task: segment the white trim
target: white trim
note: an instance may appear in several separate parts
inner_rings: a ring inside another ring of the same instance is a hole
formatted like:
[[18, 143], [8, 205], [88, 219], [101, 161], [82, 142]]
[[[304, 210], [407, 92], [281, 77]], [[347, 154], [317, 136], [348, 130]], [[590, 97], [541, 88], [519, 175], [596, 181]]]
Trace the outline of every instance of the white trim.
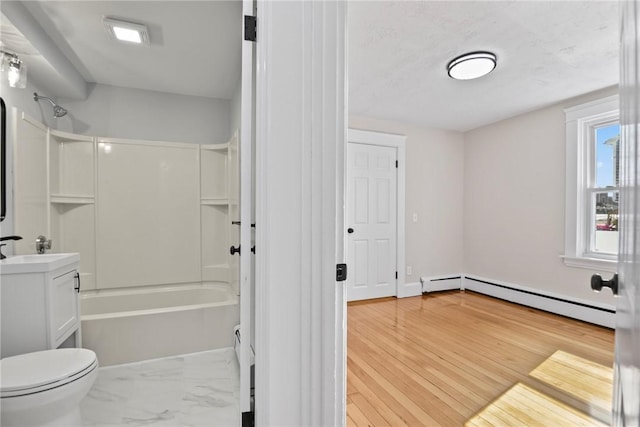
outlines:
[[577, 120], [586, 116], [592, 116], [600, 114], [604, 111], [617, 110], [619, 107], [619, 96], [616, 94], [607, 97], [570, 107], [564, 109], [567, 121]]
[[401, 287], [398, 288], [397, 298], [413, 297], [422, 295], [422, 286], [420, 282], [409, 282], [411, 283], [406, 283]]
[[[236, 129], [231, 139], [227, 145], [232, 153], [234, 147], [238, 150], [236, 161], [239, 175], [239, 195], [231, 195], [227, 189], [227, 194], [230, 200], [235, 196], [240, 198], [239, 218], [229, 218], [229, 221], [240, 220], [240, 247], [242, 251], [239, 260], [239, 283], [240, 323], [241, 333], [244, 338], [239, 344], [240, 384], [240, 393], [239, 400], [241, 413], [249, 412], [253, 409], [251, 403], [251, 367], [255, 362], [252, 352], [253, 323], [254, 317], [252, 287], [252, 275], [253, 257], [249, 249], [252, 245], [252, 231], [251, 227], [253, 208], [253, 175], [252, 147], [253, 143], [253, 120], [254, 42], [243, 40], [241, 50], [240, 109], [240, 130]], [[242, 0], [243, 16], [252, 16], [254, 12], [254, 0]], [[232, 177], [227, 178], [227, 186], [229, 187]], [[245, 23], [243, 19], [242, 28], [245, 33]], [[237, 145], [230, 144], [236, 138]], [[229, 205], [229, 216], [232, 211]]]
[[[370, 131], [354, 129], [349, 128], [347, 139], [348, 143], [357, 143], [395, 148], [398, 162], [397, 177], [397, 185], [396, 236], [396, 270], [398, 273], [398, 277], [396, 281], [396, 296], [399, 298], [419, 295], [421, 292], [416, 293], [415, 284], [405, 284], [405, 211], [406, 189], [406, 136]], [[345, 237], [345, 248], [346, 246], [346, 235]]]
[[612, 272], [616, 272], [618, 264], [616, 260], [611, 260], [596, 258], [581, 257], [577, 257], [561, 256], [563, 259], [566, 266], [572, 267], [581, 268], [590, 270]]
[[507, 282], [470, 275], [464, 275], [462, 282], [463, 289], [469, 290], [553, 313], [611, 328], [615, 328], [615, 306], [569, 297], [564, 295], [540, 290]]
[[344, 285], [335, 281], [336, 263], [343, 263], [344, 202], [343, 198], [346, 113], [345, 99], [346, 53], [346, 2], [282, 2], [258, 1], [257, 5], [256, 144], [256, 220], [255, 425], [344, 425], [346, 420], [346, 369]]
[[[592, 215], [589, 202], [592, 192], [589, 188], [588, 177], [588, 161], [593, 155], [588, 136], [594, 124], [609, 120], [617, 120], [619, 108], [619, 98], [617, 94], [608, 97], [568, 108], [564, 110], [566, 116], [565, 187], [565, 252], [562, 257], [566, 266], [607, 271], [608, 259], [612, 257], [608, 255], [602, 257], [602, 262], [597, 262], [598, 256], [588, 253], [590, 236], [587, 232], [587, 224], [590, 224]], [[585, 261], [577, 261], [584, 257]]]

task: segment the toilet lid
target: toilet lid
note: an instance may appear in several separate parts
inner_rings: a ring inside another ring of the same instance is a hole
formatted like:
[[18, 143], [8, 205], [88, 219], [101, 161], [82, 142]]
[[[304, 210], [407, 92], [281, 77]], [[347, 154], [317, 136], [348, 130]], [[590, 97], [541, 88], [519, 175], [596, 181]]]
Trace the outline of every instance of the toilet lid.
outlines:
[[[34, 352], [5, 358], [0, 361], [0, 390], [4, 396], [20, 391], [26, 391], [30, 389], [42, 391], [44, 385], [58, 386], [62, 383], [67, 383], [79, 374], [97, 365], [97, 359], [94, 352], [87, 349], [68, 348]], [[44, 387], [48, 389], [52, 387]]]

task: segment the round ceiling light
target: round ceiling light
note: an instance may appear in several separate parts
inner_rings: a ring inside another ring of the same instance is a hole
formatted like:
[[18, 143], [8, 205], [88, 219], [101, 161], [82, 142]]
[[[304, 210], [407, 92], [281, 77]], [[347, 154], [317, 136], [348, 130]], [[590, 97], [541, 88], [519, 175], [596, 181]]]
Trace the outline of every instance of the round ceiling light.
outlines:
[[460, 56], [452, 60], [447, 66], [448, 73], [451, 78], [459, 80], [468, 80], [481, 77], [491, 72], [496, 67], [497, 61], [496, 55], [490, 52], [472, 52]]

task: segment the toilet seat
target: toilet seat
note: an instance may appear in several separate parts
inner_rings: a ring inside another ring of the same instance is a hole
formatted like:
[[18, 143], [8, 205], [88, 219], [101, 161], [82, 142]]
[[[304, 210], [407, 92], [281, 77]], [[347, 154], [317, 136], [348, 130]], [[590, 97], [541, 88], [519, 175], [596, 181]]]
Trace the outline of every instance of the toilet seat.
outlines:
[[97, 368], [98, 363], [96, 355], [93, 351], [86, 349], [68, 348], [42, 351], [14, 356], [0, 360], [0, 398], [18, 397], [41, 392], [62, 386], [80, 379]]

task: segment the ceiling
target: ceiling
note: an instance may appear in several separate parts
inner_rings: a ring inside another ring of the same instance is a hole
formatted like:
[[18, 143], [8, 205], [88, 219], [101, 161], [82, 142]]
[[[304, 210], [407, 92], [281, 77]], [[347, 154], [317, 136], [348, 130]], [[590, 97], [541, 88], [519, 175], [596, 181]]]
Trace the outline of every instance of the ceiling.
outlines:
[[[572, 97], [618, 84], [618, 6], [616, 1], [374, 1], [353, 1], [349, 5], [349, 114], [418, 124], [427, 127], [465, 131], [555, 103]], [[241, 1], [40, 1], [22, 2], [28, 12], [85, 81], [118, 86], [181, 94], [230, 99], [240, 76], [240, 33]], [[58, 71], [58, 77], [52, 65], [20, 41], [21, 34], [3, 18], [0, 39], [17, 45], [29, 60], [29, 75], [47, 87], [49, 96], [70, 97], [63, 81], [66, 73]], [[488, 49], [498, 55], [498, 67], [488, 76], [473, 81], [454, 81], [445, 74], [448, 61], [464, 52]], [[140, 47], [119, 43], [110, 39], [102, 24], [105, 14], [148, 24], [152, 46]]]
[[[27, 1], [22, 3], [47, 35], [87, 82], [179, 94], [230, 99], [239, 81], [241, 57], [241, 0], [226, 1]], [[149, 28], [150, 46], [146, 47], [117, 42], [110, 38], [102, 23], [103, 16], [118, 17], [129, 21], [144, 23]], [[44, 74], [39, 65], [37, 55], [30, 55], [30, 73]], [[6, 32], [3, 25], [2, 40], [15, 43], [16, 39]], [[66, 96], [54, 92], [54, 96]]]
[[[619, 14], [617, 1], [553, 1], [394, 1], [349, 1], [349, 114], [411, 123], [434, 128], [465, 131], [533, 110], [579, 95], [618, 84], [618, 26]], [[477, 80], [457, 81], [447, 77], [446, 64], [459, 54], [486, 49], [498, 55], [498, 67], [490, 74]]]

